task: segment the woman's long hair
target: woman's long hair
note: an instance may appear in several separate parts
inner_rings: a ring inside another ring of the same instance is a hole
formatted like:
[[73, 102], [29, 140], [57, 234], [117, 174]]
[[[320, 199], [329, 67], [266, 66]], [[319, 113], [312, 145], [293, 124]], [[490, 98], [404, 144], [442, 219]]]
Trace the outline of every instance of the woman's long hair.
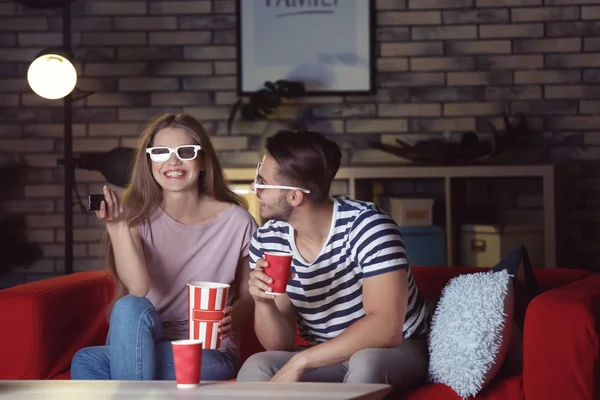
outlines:
[[[153, 177], [151, 161], [145, 150], [152, 146], [155, 135], [164, 128], [182, 128], [203, 148], [198, 154], [204, 166], [198, 180], [198, 191], [219, 201], [232, 203], [247, 208], [245, 200], [230, 190], [224, 177], [217, 155], [203, 126], [194, 118], [185, 114], [167, 114], [158, 116], [150, 121], [142, 133], [138, 145], [133, 162], [133, 167], [129, 183], [124, 192], [121, 200], [125, 210], [125, 217], [129, 227], [134, 227], [150, 218], [161, 204], [163, 196], [162, 189]], [[128, 294], [128, 290], [122, 282], [118, 274], [111, 242], [106, 231], [103, 236], [105, 260], [116, 284], [116, 296], [109, 308], [109, 315], [115, 302], [122, 297]]]

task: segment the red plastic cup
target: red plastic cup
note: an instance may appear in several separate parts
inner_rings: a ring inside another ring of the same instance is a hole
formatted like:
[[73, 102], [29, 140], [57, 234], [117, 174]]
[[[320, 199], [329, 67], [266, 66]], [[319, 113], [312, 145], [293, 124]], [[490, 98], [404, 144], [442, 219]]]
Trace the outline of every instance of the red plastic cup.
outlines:
[[172, 342], [172, 346], [177, 386], [181, 388], [190, 388], [198, 386], [200, 382], [202, 355], [202, 341], [198, 340], [177, 340]]
[[274, 280], [270, 285], [273, 290], [265, 293], [272, 295], [278, 295], [285, 294], [288, 280], [289, 280], [293, 254], [289, 253], [276, 253], [264, 252], [264, 259], [269, 263], [268, 267], [264, 269], [265, 274]]
[[219, 349], [221, 344], [221, 339], [219, 329], [219, 323], [224, 317], [223, 311], [226, 306], [230, 285], [221, 283], [211, 282], [188, 282], [188, 305], [189, 327], [189, 339], [203, 341], [203, 349]]

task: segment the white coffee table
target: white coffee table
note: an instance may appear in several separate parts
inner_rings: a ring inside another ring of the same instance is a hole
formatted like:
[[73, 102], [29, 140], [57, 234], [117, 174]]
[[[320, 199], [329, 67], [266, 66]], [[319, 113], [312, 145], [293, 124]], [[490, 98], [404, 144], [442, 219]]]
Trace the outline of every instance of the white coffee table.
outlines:
[[309, 383], [211, 382], [203, 382], [199, 387], [188, 389], [179, 389], [174, 381], [115, 381], [23, 380], [21, 381], [0, 381], [0, 399], [23, 400], [100, 400], [133, 399], [155, 400], [164, 399], [172, 400], [187, 399], [203, 400], [224, 399], [276, 399], [297, 400], [344, 399], [381, 400], [391, 389], [390, 385], [382, 384]]

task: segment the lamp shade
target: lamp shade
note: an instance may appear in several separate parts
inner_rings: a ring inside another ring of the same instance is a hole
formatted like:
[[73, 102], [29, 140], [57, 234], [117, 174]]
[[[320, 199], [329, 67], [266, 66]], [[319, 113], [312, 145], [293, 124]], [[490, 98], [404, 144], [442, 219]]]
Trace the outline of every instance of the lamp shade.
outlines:
[[27, 77], [29, 85], [36, 94], [47, 99], [59, 99], [65, 97], [74, 90], [77, 82], [77, 71], [67, 55], [60, 51], [45, 50], [37, 56], [28, 69]]
[[126, 187], [130, 178], [132, 165], [136, 150], [132, 148], [124, 147], [117, 147], [107, 152], [94, 152], [82, 153], [76, 158], [75, 163], [78, 168], [89, 170], [93, 170], [101, 172], [110, 183], [120, 187]]

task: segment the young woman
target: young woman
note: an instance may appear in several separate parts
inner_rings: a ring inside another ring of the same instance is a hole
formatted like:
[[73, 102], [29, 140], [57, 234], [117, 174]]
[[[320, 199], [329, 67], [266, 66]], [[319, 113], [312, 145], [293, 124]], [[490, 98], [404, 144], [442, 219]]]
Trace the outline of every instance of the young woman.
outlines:
[[257, 226], [252, 216], [242, 207], [244, 201], [228, 188], [214, 149], [201, 124], [190, 116], [166, 114], [151, 121], [142, 134], [135, 159], [130, 183], [124, 193], [122, 203], [114, 191], [104, 187], [105, 199], [96, 215], [106, 223], [106, 257], [119, 291], [110, 311], [110, 327], [106, 346], [90, 347], [78, 351], [73, 358], [71, 370], [72, 379], [175, 380], [171, 340], [188, 338], [187, 281], [205, 281], [227, 283], [231, 285], [225, 316], [219, 325], [223, 339], [218, 350], [203, 350], [201, 380], [227, 380], [235, 377], [239, 368], [239, 343], [238, 330], [253, 313], [253, 301], [248, 292], [249, 268], [249, 243]]

